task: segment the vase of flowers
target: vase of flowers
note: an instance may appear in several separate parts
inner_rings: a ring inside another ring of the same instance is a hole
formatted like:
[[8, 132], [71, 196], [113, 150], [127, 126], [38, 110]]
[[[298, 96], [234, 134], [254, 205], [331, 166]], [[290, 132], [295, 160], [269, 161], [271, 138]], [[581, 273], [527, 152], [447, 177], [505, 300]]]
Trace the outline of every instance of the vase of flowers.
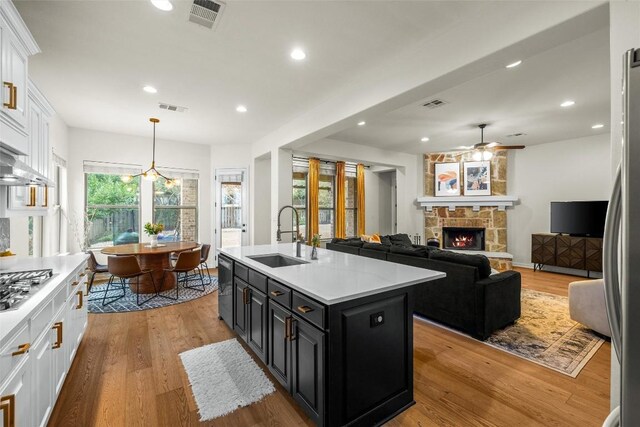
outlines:
[[313, 260], [317, 260], [318, 258], [317, 253], [317, 249], [320, 245], [320, 241], [321, 235], [317, 234], [316, 234], [312, 237], [311, 242], [312, 248], [311, 259]]
[[164, 230], [164, 226], [161, 222], [156, 224], [148, 222], [144, 226], [145, 233], [149, 236], [151, 240], [150, 243], [150, 247], [158, 247], [158, 234]]

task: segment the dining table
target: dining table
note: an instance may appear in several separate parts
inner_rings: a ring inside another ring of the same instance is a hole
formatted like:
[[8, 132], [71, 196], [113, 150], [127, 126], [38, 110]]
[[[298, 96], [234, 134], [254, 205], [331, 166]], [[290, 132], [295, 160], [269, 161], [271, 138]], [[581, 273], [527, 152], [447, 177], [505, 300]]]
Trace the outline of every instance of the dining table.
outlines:
[[[152, 275], [146, 274], [139, 277], [139, 284], [138, 293], [146, 294], [150, 293], [161, 292], [175, 288], [176, 284], [176, 277], [174, 273], [165, 274], [165, 269], [171, 268], [171, 261], [170, 257], [172, 253], [178, 253], [195, 249], [200, 245], [196, 242], [185, 241], [173, 242], [160, 243], [153, 248], [149, 243], [139, 243], [119, 245], [108, 247], [101, 250], [101, 253], [111, 256], [119, 256], [132, 255], [136, 256], [142, 270], [150, 270]], [[132, 292], [136, 292], [136, 286], [130, 282], [130, 287]], [[154, 278], [152, 283], [151, 276]]]

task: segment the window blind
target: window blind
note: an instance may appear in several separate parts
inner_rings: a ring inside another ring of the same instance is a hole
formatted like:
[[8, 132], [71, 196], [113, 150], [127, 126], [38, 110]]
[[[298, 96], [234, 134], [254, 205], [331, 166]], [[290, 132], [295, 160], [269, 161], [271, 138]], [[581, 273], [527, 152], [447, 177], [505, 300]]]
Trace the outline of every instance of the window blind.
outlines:
[[117, 175], [134, 175], [140, 173], [142, 170], [140, 165], [93, 161], [83, 161], [83, 169], [84, 173], [110, 174]]

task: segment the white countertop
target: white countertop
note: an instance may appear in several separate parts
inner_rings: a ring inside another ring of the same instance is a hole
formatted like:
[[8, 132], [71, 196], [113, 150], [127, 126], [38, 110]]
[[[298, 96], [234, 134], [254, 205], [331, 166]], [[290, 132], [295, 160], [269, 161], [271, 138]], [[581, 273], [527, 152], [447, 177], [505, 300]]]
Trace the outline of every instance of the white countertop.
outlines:
[[248, 257], [252, 256], [278, 253], [295, 258], [295, 243], [285, 243], [276, 245], [264, 245], [219, 249], [220, 252], [258, 271], [263, 273], [316, 300], [325, 304], [333, 304], [353, 299], [445, 277], [445, 273], [324, 249], [318, 248], [318, 260], [310, 260], [312, 247], [302, 246], [302, 259], [309, 262], [308, 264], [272, 268]]
[[65, 256], [46, 257], [38, 258], [24, 258], [18, 259], [17, 265], [9, 269], [4, 270], [0, 270], [0, 273], [51, 268], [54, 274], [53, 277], [48, 280], [43, 284], [38, 286], [40, 288], [31, 296], [14, 309], [4, 311], [0, 311], [0, 348], [3, 348], [7, 340], [11, 337], [42, 302], [46, 300], [59, 285], [84, 262], [88, 259], [88, 255], [82, 253]]

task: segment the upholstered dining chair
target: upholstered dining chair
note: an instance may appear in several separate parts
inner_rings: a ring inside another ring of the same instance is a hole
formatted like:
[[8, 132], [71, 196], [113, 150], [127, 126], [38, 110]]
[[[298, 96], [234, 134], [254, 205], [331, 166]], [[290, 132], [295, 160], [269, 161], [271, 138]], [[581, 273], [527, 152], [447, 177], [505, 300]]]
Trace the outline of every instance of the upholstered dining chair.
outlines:
[[86, 252], [89, 256], [88, 263], [88, 268], [90, 272], [90, 277], [88, 286], [87, 290], [87, 294], [90, 294], [92, 289], [96, 274], [101, 273], [107, 273], [109, 268], [105, 265], [98, 263], [94, 254], [91, 250]]
[[202, 268], [206, 269], [208, 277], [209, 277], [209, 281], [211, 281], [211, 276], [209, 270], [209, 268], [207, 262], [209, 255], [211, 247], [211, 245], [209, 244], [202, 244], [200, 250], [200, 267], [202, 272]]
[[[103, 305], [109, 304], [125, 296], [125, 292], [126, 280], [136, 279], [136, 304], [141, 305], [146, 303], [158, 295], [158, 291], [152, 274], [152, 270], [142, 270], [136, 257], [132, 255], [128, 256], [108, 256], [108, 271], [111, 275], [103, 299]], [[139, 283], [140, 277], [146, 274], [149, 275], [155, 292], [152, 296], [140, 303]], [[111, 300], [107, 303], [106, 301], [109, 288], [113, 283], [117, 277], [122, 285], [123, 294], [113, 297], [109, 297]]]
[[[163, 281], [166, 274], [176, 274], [176, 293], [175, 300], [179, 299], [179, 293], [180, 283], [185, 288], [201, 291], [205, 290], [204, 281], [200, 267], [201, 251], [199, 250], [192, 251], [188, 251], [180, 252], [174, 266], [164, 270]], [[196, 271], [199, 276], [202, 288], [203, 289], [188, 285], [190, 278], [194, 276], [189, 274], [190, 273]]]

